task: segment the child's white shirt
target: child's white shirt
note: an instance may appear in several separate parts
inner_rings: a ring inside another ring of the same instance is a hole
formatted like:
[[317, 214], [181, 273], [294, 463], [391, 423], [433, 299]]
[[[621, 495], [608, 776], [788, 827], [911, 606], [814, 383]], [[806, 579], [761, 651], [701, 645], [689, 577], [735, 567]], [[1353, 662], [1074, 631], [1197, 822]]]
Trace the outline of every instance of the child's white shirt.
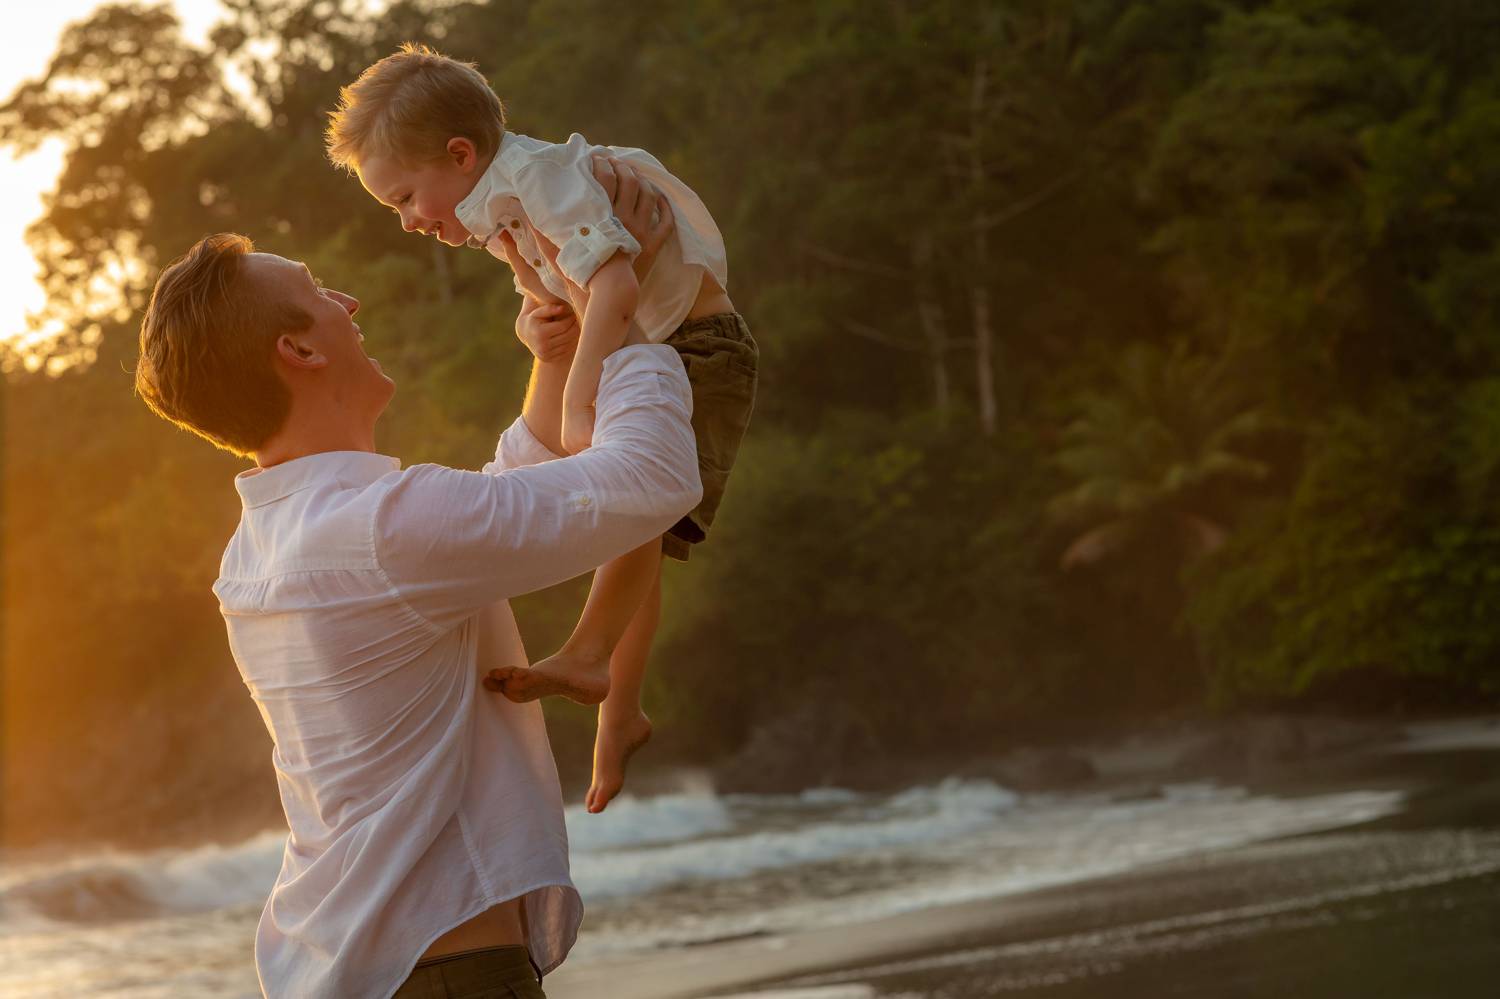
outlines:
[[[614, 215], [610, 198], [593, 175], [592, 158], [596, 153], [622, 160], [659, 189], [671, 205], [676, 225], [641, 284], [635, 322], [650, 342], [662, 342], [682, 324], [696, 300], [705, 270], [727, 290], [727, 260], [722, 235], [701, 199], [652, 155], [636, 148], [592, 145], [576, 132], [560, 145], [506, 131], [495, 156], [470, 193], [456, 208], [456, 216], [494, 256], [504, 259], [498, 233], [507, 230], [548, 289], [564, 301], [568, 300], [564, 276], [584, 288], [595, 272], [620, 249], [634, 258], [641, 247]], [[556, 270], [539, 250], [532, 227], [558, 247]]]

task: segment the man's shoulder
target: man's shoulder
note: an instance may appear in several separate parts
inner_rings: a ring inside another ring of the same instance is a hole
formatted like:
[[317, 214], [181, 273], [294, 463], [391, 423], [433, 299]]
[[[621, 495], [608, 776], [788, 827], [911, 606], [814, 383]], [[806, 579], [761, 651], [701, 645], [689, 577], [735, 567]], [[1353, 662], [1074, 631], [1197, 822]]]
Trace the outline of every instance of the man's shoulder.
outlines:
[[298, 490], [273, 502], [245, 509], [221, 556], [219, 577], [213, 588], [219, 594], [227, 584], [262, 581], [289, 573], [339, 569], [355, 571], [375, 568], [374, 525], [381, 506], [391, 491], [419, 466], [403, 470], [394, 469], [370, 481], [355, 482], [335, 480]]

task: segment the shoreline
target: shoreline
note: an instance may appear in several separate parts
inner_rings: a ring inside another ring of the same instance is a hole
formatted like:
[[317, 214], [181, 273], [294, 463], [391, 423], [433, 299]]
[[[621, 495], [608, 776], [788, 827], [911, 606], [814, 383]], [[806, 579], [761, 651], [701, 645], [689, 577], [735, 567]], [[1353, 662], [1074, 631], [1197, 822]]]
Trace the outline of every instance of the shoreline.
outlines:
[[[568, 999], [604, 994], [621, 999], [694, 999], [707, 996], [876, 997], [880, 981], [908, 979], [937, 987], [954, 974], [992, 975], [991, 989], [1008, 994], [1067, 995], [1067, 981], [1105, 972], [1068, 970], [1069, 961], [1090, 967], [1088, 955], [1109, 952], [1119, 975], [1139, 962], [1132, 949], [1164, 946], [1159, 937], [1274, 939], [1284, 925], [1326, 921], [1345, 932], [1337, 913], [1396, 910], [1432, 895], [1441, 911], [1480, 909], [1500, 927], [1500, 718], [1485, 716], [1406, 725], [1401, 738], [1329, 756], [1278, 778], [1247, 781], [1253, 793], [1295, 797], [1335, 788], [1400, 787], [1408, 796], [1401, 811], [1385, 818], [1211, 851], [1080, 881], [838, 926], [708, 943], [683, 949], [609, 957], [561, 969], [546, 981], [549, 997]], [[1474, 975], [1500, 973], [1500, 954], [1489, 948], [1476, 953]], [[1467, 952], [1447, 959], [1450, 968], [1465, 961]], [[1467, 995], [1460, 986], [1443, 995]], [[1386, 925], [1375, 918], [1370, 933]]]

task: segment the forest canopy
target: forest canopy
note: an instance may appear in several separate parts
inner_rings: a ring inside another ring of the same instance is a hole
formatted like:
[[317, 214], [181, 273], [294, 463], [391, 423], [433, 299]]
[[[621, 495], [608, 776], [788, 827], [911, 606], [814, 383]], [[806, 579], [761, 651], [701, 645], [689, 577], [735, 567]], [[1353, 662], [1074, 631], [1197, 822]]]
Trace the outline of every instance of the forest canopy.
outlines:
[[[399, 384], [377, 445], [404, 460], [478, 467], [518, 408], [530, 356], [511, 333], [518, 300], [496, 260], [408, 235], [325, 157], [320, 136], [341, 84], [409, 39], [477, 63], [506, 103], [516, 132], [648, 148], [704, 197], [727, 237], [732, 295], [761, 343], [763, 372], [755, 420], [711, 546], [667, 574], [664, 624], [646, 691], [663, 761], [720, 759], [776, 720], [832, 718], [891, 755], [978, 752], [1167, 712], [1315, 703], [1378, 710], [1494, 698], [1500, 691], [1500, 128], [1500, 8], [1488, 0], [1034, 0], [794, 3], [402, 0], [373, 17], [358, 3], [234, 0], [206, 46], [188, 42], [168, 7], [107, 5], [65, 32], [47, 70], [0, 103], [0, 142], [17, 151], [60, 136], [67, 164], [29, 238], [45, 273], [52, 341], [4, 353], [4, 713], [8, 836], [19, 843], [59, 830], [102, 837], [176, 816], [274, 816], [266, 732], [237, 678], [209, 586], [237, 517], [236, 461], [150, 415], [130, 389], [140, 311], [157, 270], [208, 232], [238, 230], [359, 298], [369, 348]], [[531, 654], [550, 652], [581, 607], [581, 580], [517, 603]], [[587, 759], [590, 717], [549, 707], [564, 771]]]

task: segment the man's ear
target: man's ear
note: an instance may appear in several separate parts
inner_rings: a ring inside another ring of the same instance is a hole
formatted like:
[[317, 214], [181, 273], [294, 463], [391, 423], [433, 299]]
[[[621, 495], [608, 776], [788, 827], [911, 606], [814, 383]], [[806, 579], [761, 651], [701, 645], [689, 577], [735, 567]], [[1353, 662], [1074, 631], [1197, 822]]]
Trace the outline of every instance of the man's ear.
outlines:
[[308, 342], [293, 334], [282, 334], [275, 342], [277, 357], [283, 363], [296, 370], [314, 370], [328, 366], [328, 358]]
[[445, 148], [448, 154], [456, 166], [466, 174], [471, 172], [477, 168], [479, 159], [476, 146], [471, 140], [465, 137], [459, 136], [450, 138]]

